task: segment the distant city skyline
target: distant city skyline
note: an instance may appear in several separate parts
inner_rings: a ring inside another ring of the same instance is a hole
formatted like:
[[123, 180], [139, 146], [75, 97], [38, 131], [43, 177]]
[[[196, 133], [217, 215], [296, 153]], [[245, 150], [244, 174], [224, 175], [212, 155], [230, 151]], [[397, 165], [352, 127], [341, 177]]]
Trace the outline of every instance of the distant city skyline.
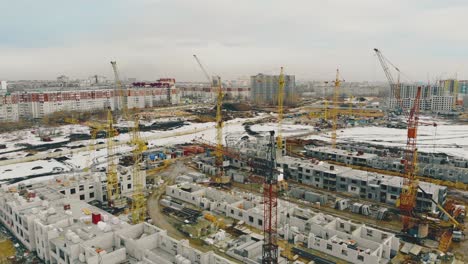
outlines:
[[197, 54], [210, 73], [221, 75], [225, 80], [254, 75], [258, 73], [277, 74], [280, 66], [284, 66], [287, 74], [295, 74], [297, 80], [330, 80], [334, 78], [335, 69], [339, 66], [343, 79], [350, 81], [385, 81], [385, 77], [372, 49], [376, 47], [403, 71], [403, 80], [433, 82], [438, 79], [451, 78], [468, 79], [468, 35], [464, 32], [468, 22], [463, 19], [468, 10], [468, 2], [460, 0], [415, 0], [411, 1], [397, 0], [314, 1], [308, 0], [283, 1], [275, 0], [196, 0], [139, 0], [65, 1], [55, 0], [37, 1], [28, 0], [24, 1], [1, 1], [0, 7], [3, 11], [0, 17], [0, 80], [53, 79], [62, 74], [75, 78], [85, 78], [95, 74], [112, 77], [112, 70], [109, 62], [116, 59], [122, 76], [150, 80], [162, 77], [173, 77], [180, 81], [205, 81], [204, 76], [191, 55]]

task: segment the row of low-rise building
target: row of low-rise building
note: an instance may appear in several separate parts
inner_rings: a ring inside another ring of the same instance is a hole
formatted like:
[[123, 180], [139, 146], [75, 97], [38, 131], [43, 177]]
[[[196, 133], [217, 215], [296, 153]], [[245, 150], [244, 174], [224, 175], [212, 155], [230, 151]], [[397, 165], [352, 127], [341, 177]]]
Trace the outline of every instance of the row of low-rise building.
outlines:
[[163, 264], [177, 263], [227, 264], [232, 262], [211, 252], [203, 253], [191, 247], [187, 240], [177, 240], [168, 236], [166, 231], [147, 223], [132, 225], [128, 223], [129, 218], [123, 217], [119, 218], [87, 203], [85, 199], [76, 199], [72, 192], [64, 194], [56, 187], [57, 183], [50, 184], [46, 182], [42, 182], [19, 189], [5, 186], [0, 190], [0, 221], [28, 250], [36, 252], [38, 257], [46, 263], [55, 264], [80, 263], [102, 264], [132, 263]]
[[[388, 153], [388, 150], [379, 150], [375, 149], [374, 153], [370, 153], [360, 150], [356, 151], [352, 150], [348, 147], [345, 149], [335, 149], [328, 147], [320, 147], [306, 146], [305, 148], [307, 156], [319, 159], [320, 160], [328, 160], [335, 161], [346, 164], [361, 166], [365, 166], [378, 169], [404, 173], [404, 165], [399, 158], [388, 157], [380, 156]], [[447, 156], [440, 156], [425, 154], [419, 155], [418, 172], [419, 175], [436, 179], [455, 182], [468, 183], [468, 178], [465, 176], [468, 175], [468, 164], [466, 160], [458, 158], [453, 158], [449, 160]], [[372, 151], [372, 148], [366, 149], [362, 148], [360, 149]]]
[[[278, 203], [278, 233], [283, 239], [287, 238], [297, 244], [302, 244], [305, 248], [314, 249], [353, 263], [386, 263], [395, 255], [399, 248], [400, 241], [394, 234], [361, 224], [354, 223], [350, 221], [300, 208], [296, 205], [280, 199]], [[234, 192], [227, 192], [191, 183], [183, 183], [166, 187], [166, 195], [197, 207], [203, 210], [229, 217], [259, 230], [263, 230], [263, 206], [262, 197], [250, 193]], [[226, 251], [235, 257], [245, 263], [260, 263], [261, 251], [256, 240], [247, 240]], [[253, 252], [245, 252], [250, 250]]]
[[[120, 92], [109, 86], [104, 86], [100, 87], [93, 87], [93, 89], [66, 90], [56, 90], [50, 89], [39, 91], [30, 91], [4, 92], [0, 94], [0, 122], [11, 121], [16, 121], [23, 119], [41, 118], [52, 113], [62, 111], [89, 111], [105, 109], [109, 107], [113, 109], [122, 109], [122, 105], [124, 101]], [[175, 79], [161, 79], [159, 82], [146, 84], [138, 83], [126, 88], [124, 92], [127, 93], [126, 102], [128, 108], [145, 108], [154, 107], [163, 104], [178, 104], [180, 101], [180, 94], [175, 85]]]
[[[320, 161], [313, 162], [297, 158], [285, 157], [280, 160], [284, 170], [285, 177], [308, 185], [333, 191], [346, 192], [361, 198], [389, 204], [395, 205], [403, 187], [403, 178], [358, 170], [343, 166], [335, 165]], [[431, 199], [442, 205], [446, 202], [447, 187], [427, 182], [420, 182], [419, 185], [426, 193], [418, 190], [416, 210], [430, 212], [438, 212], [437, 205], [433, 203]], [[367, 164], [366, 160], [375, 154], [345, 153], [328, 149], [314, 148], [308, 148], [309, 155], [324, 160], [335, 160], [343, 163], [356, 165]]]

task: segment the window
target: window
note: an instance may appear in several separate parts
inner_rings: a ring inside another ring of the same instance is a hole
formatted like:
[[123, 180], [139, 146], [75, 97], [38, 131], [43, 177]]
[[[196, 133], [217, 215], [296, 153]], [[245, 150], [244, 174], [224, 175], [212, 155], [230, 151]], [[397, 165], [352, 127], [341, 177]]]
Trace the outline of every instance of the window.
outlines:
[[60, 193], [64, 195], [65, 195], [65, 190], [61, 190]]
[[261, 226], [263, 225], [263, 223], [262, 219], [258, 219], [258, 225]]
[[80, 195], [80, 200], [85, 200], [85, 195], [83, 194]]
[[357, 190], [356, 187], [352, 186], [351, 187], [351, 191], [356, 191]]
[[356, 184], [357, 184], [357, 181], [355, 180], [351, 180], [351, 183]]
[[397, 198], [397, 196], [395, 195], [391, 195], [390, 197], [391, 199], [396, 200]]
[[342, 255], [347, 256], [348, 255], [346, 250], [343, 249], [341, 252]]
[[340, 228], [344, 229], [344, 223], [341, 222], [340, 224]]
[[344, 178], [340, 178], [341, 183], [342, 182], [346, 182], [346, 179]]
[[127, 183], [127, 189], [131, 189], [132, 185], [130, 182], [128, 185]]
[[310, 173], [310, 169], [306, 169], [306, 173]]
[[76, 192], [76, 190], [77, 189], [74, 188], [70, 189], [70, 193], [73, 194], [77, 193]]
[[254, 218], [251, 216], [249, 216], [249, 222], [253, 223], [254, 222]]
[[327, 250], [332, 250], [332, 248], [333, 248], [331, 244], [327, 244]]
[[320, 182], [320, 178], [314, 178], [316, 182]]
[[373, 231], [371, 229], [367, 229], [367, 236], [372, 237], [373, 235]]
[[94, 198], [94, 192], [91, 192], [89, 195], [90, 198]]
[[88, 188], [89, 189], [93, 189], [95, 187], [93, 185], [89, 185]]
[[364, 261], [364, 256], [360, 255], [358, 255], [357, 258], [358, 260], [363, 261]]
[[63, 251], [61, 250], [59, 250], [59, 255], [61, 259], [65, 260], [65, 256]]
[[83, 191], [84, 189], [84, 185], [79, 185], [79, 191]]
[[234, 214], [234, 210], [232, 208], [231, 210], [231, 214]]

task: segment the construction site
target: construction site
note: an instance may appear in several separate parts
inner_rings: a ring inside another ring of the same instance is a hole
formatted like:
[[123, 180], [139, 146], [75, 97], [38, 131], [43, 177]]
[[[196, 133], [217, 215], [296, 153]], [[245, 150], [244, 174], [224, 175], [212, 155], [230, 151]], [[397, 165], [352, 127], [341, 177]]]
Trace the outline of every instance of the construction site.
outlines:
[[[340, 263], [466, 263], [468, 246], [465, 229], [468, 198], [468, 126], [457, 79], [430, 85], [400, 84], [400, 70], [378, 50], [373, 49], [376, 59], [388, 80], [385, 96], [355, 96], [338, 71], [330, 73], [330, 81], [319, 85], [315, 92], [324, 91], [319, 97], [299, 94], [294, 75], [281, 66], [274, 75], [258, 74], [250, 76], [250, 88], [231, 89], [220, 76], [209, 73], [197, 56], [193, 55], [193, 69], [206, 79], [204, 86], [185, 84], [181, 89], [174, 78], [163, 78], [153, 82], [123, 82], [116, 61], [110, 63], [115, 79], [108, 88], [89, 88], [90, 97], [73, 97], [69, 103], [64, 92], [41, 92], [42, 103], [35, 105], [33, 99], [17, 104], [17, 115], [33, 115], [35, 120], [30, 127], [0, 134], [0, 263], [44, 263], [53, 264], [80, 263], [103, 264], [132, 263], [222, 264], [235, 263], [261, 264]], [[15, 96], [14, 91], [2, 97]], [[80, 112], [90, 113], [84, 119]]]

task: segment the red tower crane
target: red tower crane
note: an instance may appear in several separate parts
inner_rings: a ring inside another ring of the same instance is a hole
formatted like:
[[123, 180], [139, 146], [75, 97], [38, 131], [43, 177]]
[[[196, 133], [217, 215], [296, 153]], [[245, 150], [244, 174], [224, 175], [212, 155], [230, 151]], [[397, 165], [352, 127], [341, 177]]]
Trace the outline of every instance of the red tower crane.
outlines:
[[407, 142], [404, 154], [404, 159], [405, 177], [403, 181], [403, 187], [399, 198], [399, 202], [398, 206], [402, 215], [403, 231], [407, 231], [411, 226], [413, 215], [413, 211], [416, 204], [416, 198], [418, 190], [418, 181], [415, 177], [416, 173], [417, 157], [417, 132], [419, 120], [419, 115], [421, 91], [421, 87], [418, 87], [416, 96], [414, 102], [407, 119]]
[[262, 250], [262, 264], [277, 264], [278, 262], [277, 226], [277, 212], [278, 202], [277, 197], [278, 181], [276, 173], [276, 152], [274, 131], [270, 131], [270, 139], [268, 147], [268, 157], [265, 161], [266, 170], [265, 179], [263, 186], [264, 206], [264, 216], [263, 220], [264, 236], [264, 242]]

